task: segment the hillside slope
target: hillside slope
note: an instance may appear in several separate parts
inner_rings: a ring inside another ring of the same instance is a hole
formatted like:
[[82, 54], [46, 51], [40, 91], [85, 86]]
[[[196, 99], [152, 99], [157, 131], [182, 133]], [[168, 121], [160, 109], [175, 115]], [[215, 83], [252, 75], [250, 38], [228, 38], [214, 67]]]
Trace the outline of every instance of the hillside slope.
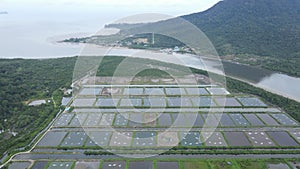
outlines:
[[274, 1], [264, 0], [225, 0], [220, 2], [213, 7], [206, 11], [184, 16], [181, 17], [198, 26], [211, 40], [216, 47], [220, 55], [243, 53], [246, 53], [259, 55], [281, 57], [287, 58], [294, 57], [300, 57], [300, 0], [278, 0]]

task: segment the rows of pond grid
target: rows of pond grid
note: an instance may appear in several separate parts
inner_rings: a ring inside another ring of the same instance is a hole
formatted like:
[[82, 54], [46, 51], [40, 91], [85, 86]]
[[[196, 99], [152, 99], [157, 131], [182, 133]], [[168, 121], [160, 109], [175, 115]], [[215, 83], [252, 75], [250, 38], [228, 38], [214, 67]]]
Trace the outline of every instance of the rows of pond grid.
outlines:
[[92, 87], [86, 88], [86, 87], [81, 89], [82, 90], [78, 94], [83, 96], [100, 95], [226, 95], [230, 94], [225, 88], [213, 87], [160, 87], [97, 87]]
[[213, 132], [205, 131], [177, 131], [179, 132], [171, 131], [122, 131], [118, 132], [114, 131], [100, 131], [92, 130], [87, 132], [79, 131], [66, 132], [64, 131], [49, 131], [38, 144], [37, 147], [62, 147], [91, 148], [100, 146], [101, 147], [111, 148], [124, 147], [134, 148], [159, 147], [171, 147], [175, 146], [194, 147], [235, 147], [295, 147], [299, 146], [300, 140], [300, 131], [247, 131], [217, 131]]
[[147, 128], [156, 127], [202, 127], [205, 125], [206, 127], [213, 126], [219, 122], [219, 127], [228, 127], [232, 128], [237, 127], [251, 127], [280, 126], [287, 126], [294, 127], [298, 126], [298, 123], [286, 114], [282, 113], [226, 113], [221, 114], [215, 113], [210, 114], [204, 113], [136, 113], [70, 113], [66, 113], [62, 114], [54, 124], [54, 127], [106, 127], [108, 126], [124, 128], [149, 127]]
[[151, 107], [155, 108], [166, 107], [267, 107], [267, 105], [257, 98], [251, 97], [227, 97], [213, 96], [215, 97], [207, 96], [183, 96], [179, 97], [165, 96], [138, 96], [126, 97], [122, 98], [118, 96], [114, 97], [103, 97], [101, 96], [97, 98], [82, 98], [80, 97], [75, 99], [72, 106], [77, 107], [108, 107], [106, 108], [113, 107]]
[[220, 106], [231, 107], [267, 107], [267, 105], [259, 99], [254, 97], [225, 97], [230, 94], [226, 89], [214, 87], [215, 88], [197, 88], [187, 87], [183, 88], [169, 87], [158, 87], [120, 88], [115, 88], [83, 88], [79, 93], [77, 98], [73, 101], [73, 106], [80, 107], [94, 107], [92, 106], [101, 107], [161, 107], [216, 107]]

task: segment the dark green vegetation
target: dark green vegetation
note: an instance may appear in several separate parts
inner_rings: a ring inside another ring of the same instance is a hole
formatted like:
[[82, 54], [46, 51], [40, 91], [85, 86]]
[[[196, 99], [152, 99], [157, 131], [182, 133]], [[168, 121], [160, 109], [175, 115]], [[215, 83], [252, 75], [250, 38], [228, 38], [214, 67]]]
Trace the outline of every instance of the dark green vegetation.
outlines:
[[[173, 64], [160, 62], [158, 61], [146, 59], [138, 58], [134, 58], [118, 56], [110, 57], [112, 56], [108, 57], [104, 57], [102, 60], [97, 72], [97, 76], [130, 76], [134, 75], [137, 77], [161, 77], [168, 78], [172, 77], [168, 74], [171, 73], [175, 76], [182, 76], [187, 75], [191, 73], [190, 69], [189, 69], [185, 67]], [[167, 67], [169, 68], [167, 72], [161, 71], [160, 72], [159, 68], [165, 68], [163, 67]], [[138, 74], [134, 74], [138, 72]]]
[[[255, 154], [299, 154], [299, 152], [296, 148], [297, 147], [287, 147], [290, 148], [294, 148], [296, 149], [294, 150], [283, 150], [279, 148], [278, 149], [270, 150], [270, 147], [265, 147], [267, 148], [263, 149], [258, 150], [254, 148], [244, 147], [229, 148], [227, 147], [223, 149], [220, 147], [212, 148], [208, 148], [204, 149], [200, 147], [188, 147], [190, 148], [184, 147], [175, 147], [169, 150], [164, 150], [160, 148], [139, 148], [139, 150], [132, 150], [124, 148], [119, 148], [118, 150], [114, 149], [111, 149], [99, 150], [99, 147], [94, 147], [92, 151], [90, 147], [85, 151], [84, 152], [85, 155], [111, 155], [115, 153], [116, 154], [154, 154], [158, 153], [162, 155], [177, 155], [175, 154], [184, 155], [204, 155], [211, 154], [209, 155], [228, 154], [228, 155]], [[66, 150], [79, 149], [84, 150], [84, 148], [80, 147], [67, 147], [63, 148], [59, 148], [59, 149]]]
[[104, 63], [100, 65], [97, 72], [97, 76], [113, 76], [116, 69], [125, 58], [126, 57], [107, 57], [102, 60], [102, 63]]
[[[5, 130], [5, 132], [0, 135], [0, 142], [1, 146], [0, 151], [1, 154], [8, 150], [9, 151], [14, 148], [26, 146], [38, 132], [42, 130], [54, 117], [59, 110], [59, 107], [55, 107], [53, 103], [54, 102], [58, 105], [60, 104], [62, 93], [58, 88], [70, 86], [74, 65], [77, 58], [65, 58], [61, 59], [30, 60], [16, 59], [1, 59], [0, 62], [0, 130]], [[38, 106], [28, 106], [27, 104], [29, 100], [44, 99], [52, 101], [49, 103]], [[9, 131], [19, 133], [14, 137]]]
[[156, 69], [147, 69], [145, 70], [140, 72], [135, 76], [140, 77], [149, 77], [164, 78], [171, 78], [172, 80], [172, 77], [167, 73], [163, 71]]
[[183, 18], [191, 22], [205, 32], [215, 45], [221, 55], [224, 55], [230, 53], [236, 54], [241, 53], [246, 53], [267, 56], [274, 56], [284, 58], [293, 58], [300, 57], [300, 41], [299, 37], [300, 33], [300, 1], [296, 0], [279, 0], [270, 2], [269, 0], [226, 0], [220, 2], [210, 9], [204, 12], [183, 16]]
[[[300, 76], [300, 69], [299, 65], [300, 57], [300, 9], [299, 11], [300, 1], [296, 0], [278, 0], [274, 1], [264, 0], [226, 0], [220, 2], [210, 9], [204, 12], [188, 15], [183, 17], [198, 27], [207, 35], [214, 45], [220, 55], [239, 55], [248, 57], [248, 62], [252, 63], [259, 62], [258, 64], [266, 68], [291, 74], [291, 75]], [[261, 56], [258, 59], [253, 61], [253, 57], [249, 54]]]

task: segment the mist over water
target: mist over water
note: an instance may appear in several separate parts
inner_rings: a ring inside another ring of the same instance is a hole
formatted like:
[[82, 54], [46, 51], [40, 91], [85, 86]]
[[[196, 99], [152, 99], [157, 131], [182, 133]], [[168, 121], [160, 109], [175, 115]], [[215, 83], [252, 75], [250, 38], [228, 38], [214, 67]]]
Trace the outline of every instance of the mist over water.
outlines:
[[[104, 24], [109, 23], [112, 19], [117, 19], [118, 15], [114, 14], [107, 15], [108, 11], [92, 9], [90, 10], [85, 10], [78, 8], [53, 7], [39, 6], [35, 6], [22, 8], [17, 6], [11, 6], [7, 8], [8, 14], [4, 15], [0, 15], [0, 37], [1, 35], [0, 44], [1, 48], [0, 53], [0, 58], [13, 58], [17, 57], [26, 58], [46, 58], [78, 55], [80, 53], [81, 45], [61, 43], [55, 43], [58, 41], [72, 37], [80, 37], [92, 35], [99, 29], [103, 28]], [[102, 8], [108, 10], [107, 8]]]

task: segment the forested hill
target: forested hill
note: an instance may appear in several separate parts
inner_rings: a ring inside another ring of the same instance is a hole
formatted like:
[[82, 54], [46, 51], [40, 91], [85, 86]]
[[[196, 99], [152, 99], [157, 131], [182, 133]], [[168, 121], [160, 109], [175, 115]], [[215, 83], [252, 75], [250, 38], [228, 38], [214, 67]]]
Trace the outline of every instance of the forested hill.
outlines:
[[[300, 77], [300, 0], [223, 0], [218, 3], [206, 11], [183, 16], [180, 17], [192, 23], [205, 33], [211, 41], [218, 52], [222, 59], [258, 66], [272, 70], [285, 73], [294, 76]], [[171, 24], [175, 29], [173, 33], [176, 34], [176, 29], [182, 22], [176, 18], [147, 24], [133, 28], [127, 29], [120, 31], [130, 35], [139, 32], [157, 30], [162, 30], [170, 29]]]
[[285, 58], [300, 57], [300, 0], [225, 0], [218, 3], [207, 11], [184, 16], [181, 17], [191, 22], [201, 29], [210, 39], [216, 47], [220, 55], [243, 53], [253, 54], [263, 56], [271, 56]]
[[[71, 58], [45, 59], [38, 60], [28, 59], [0, 59], [0, 146], [0, 158], [5, 151], [9, 152], [16, 148], [24, 147], [36, 136], [38, 132], [45, 128], [58, 112], [60, 108], [57, 106], [61, 100], [62, 92], [59, 88], [65, 87], [69, 87], [71, 84], [74, 66], [76, 61], [76, 57]], [[40, 99], [51, 100], [45, 104], [38, 106], [28, 106], [28, 102], [31, 100], [37, 100]], [[13, 135], [12, 132], [17, 133], [17, 135]]]

